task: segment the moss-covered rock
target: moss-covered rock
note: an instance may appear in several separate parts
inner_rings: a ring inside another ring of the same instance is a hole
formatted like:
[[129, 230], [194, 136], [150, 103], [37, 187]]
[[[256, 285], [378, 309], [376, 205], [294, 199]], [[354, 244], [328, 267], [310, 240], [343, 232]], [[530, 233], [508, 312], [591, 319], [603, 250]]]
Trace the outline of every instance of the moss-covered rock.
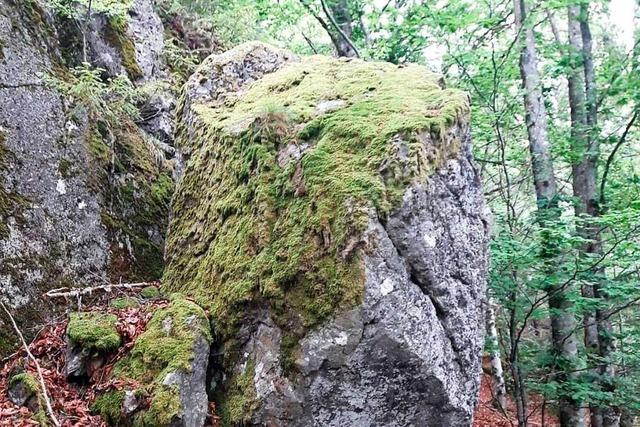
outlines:
[[138, 307], [140, 304], [137, 299], [129, 297], [120, 297], [122, 298], [117, 298], [111, 301], [110, 304], [113, 307], [119, 310], [121, 310], [134, 307]]
[[123, 343], [116, 327], [117, 319], [116, 315], [93, 312], [82, 312], [80, 313], [72, 313], [67, 328], [67, 336], [72, 343], [83, 348], [105, 352], [114, 351]]
[[142, 289], [140, 293], [140, 296], [144, 298], [149, 299], [158, 298], [160, 295], [160, 291], [158, 287], [156, 286], [147, 286]]
[[[140, 384], [135, 393], [147, 398], [150, 404], [147, 408], [143, 408], [133, 416], [133, 424], [144, 426], [197, 425], [189, 423], [205, 419], [207, 408], [207, 398], [205, 388], [206, 371], [211, 335], [207, 316], [199, 306], [175, 294], [168, 308], [157, 311], [148, 324], [144, 333], [138, 337], [129, 355], [117, 363], [112, 374], [115, 379]], [[124, 394], [113, 392], [99, 398], [94, 404], [93, 408], [112, 424], [118, 424], [113, 415], [120, 414]]]
[[[413, 181], [423, 181], [448, 159], [459, 155], [460, 141], [444, 137], [449, 127], [468, 112], [468, 97], [464, 92], [443, 88], [439, 77], [416, 65], [405, 66], [317, 57], [291, 63], [247, 86], [238, 96], [232, 92], [219, 96], [226, 101], [203, 102], [185, 95], [184, 103], [196, 120], [178, 143], [192, 154], [173, 204], [174, 216], [167, 245], [169, 265], [163, 279], [166, 289], [185, 292], [212, 309], [213, 316], [230, 338], [249, 304], [265, 301], [288, 331], [306, 330], [339, 310], [357, 304], [362, 296], [364, 272], [360, 254], [362, 235], [372, 215], [385, 218], [401, 200], [403, 190]], [[206, 70], [196, 74], [207, 85]], [[246, 46], [237, 49], [246, 55]], [[447, 142], [428, 144], [426, 140]]]

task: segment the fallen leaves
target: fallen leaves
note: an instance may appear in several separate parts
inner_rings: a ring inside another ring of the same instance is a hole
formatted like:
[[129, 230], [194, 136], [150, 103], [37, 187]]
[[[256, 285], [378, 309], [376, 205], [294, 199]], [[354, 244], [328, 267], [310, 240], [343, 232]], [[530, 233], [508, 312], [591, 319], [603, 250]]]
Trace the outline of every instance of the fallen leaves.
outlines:
[[[136, 384], [110, 379], [110, 373], [115, 363], [129, 351], [135, 340], [144, 330], [154, 311], [166, 307], [169, 303], [165, 300], [155, 300], [142, 306], [118, 310], [105, 303], [93, 307], [93, 311], [108, 312], [116, 315], [118, 319], [116, 326], [123, 340], [124, 344], [115, 355], [111, 355], [103, 366], [96, 367], [91, 373], [89, 384], [75, 384], [67, 382], [65, 374], [65, 362], [66, 346], [65, 337], [67, 321], [59, 321], [44, 328], [28, 347], [41, 365], [44, 381], [51, 398], [54, 411], [61, 421], [63, 427], [87, 426], [106, 427], [105, 422], [98, 416], [91, 414], [90, 407], [98, 394], [110, 389], [135, 388]], [[17, 373], [24, 371], [31, 374], [36, 375], [35, 365], [27, 356], [25, 351], [22, 349], [10, 357], [0, 372], [0, 426], [7, 427], [38, 426], [37, 416], [27, 408], [14, 405], [8, 398], [8, 384], [11, 377]]]

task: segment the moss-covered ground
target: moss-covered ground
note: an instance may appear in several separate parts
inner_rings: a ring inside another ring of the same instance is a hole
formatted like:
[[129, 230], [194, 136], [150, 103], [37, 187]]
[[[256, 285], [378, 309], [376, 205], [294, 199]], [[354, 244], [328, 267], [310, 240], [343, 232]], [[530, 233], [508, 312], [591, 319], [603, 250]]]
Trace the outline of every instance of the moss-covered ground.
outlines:
[[[437, 77], [418, 66], [399, 67], [390, 64], [312, 57], [266, 76], [249, 87], [240, 100], [228, 100], [225, 107], [193, 106], [197, 114], [197, 137], [178, 142], [194, 152], [173, 202], [174, 217], [167, 245], [168, 263], [163, 286], [195, 296], [204, 306], [210, 307], [221, 332], [229, 339], [251, 303], [267, 301], [281, 326], [296, 335], [345, 306], [354, 305], [361, 299], [364, 279], [360, 256], [361, 238], [372, 212], [383, 218], [400, 202], [403, 189], [413, 180], [425, 180], [442, 162], [458, 153], [459, 141], [445, 144], [428, 154], [422, 135], [439, 142], [450, 125], [468, 111], [468, 96], [460, 91], [441, 88]], [[287, 146], [309, 146], [299, 162], [293, 161], [281, 166], [277, 160], [278, 151]], [[317, 109], [323, 101], [343, 101], [342, 107], [322, 115]], [[399, 160], [397, 137], [407, 142], [407, 160]]]

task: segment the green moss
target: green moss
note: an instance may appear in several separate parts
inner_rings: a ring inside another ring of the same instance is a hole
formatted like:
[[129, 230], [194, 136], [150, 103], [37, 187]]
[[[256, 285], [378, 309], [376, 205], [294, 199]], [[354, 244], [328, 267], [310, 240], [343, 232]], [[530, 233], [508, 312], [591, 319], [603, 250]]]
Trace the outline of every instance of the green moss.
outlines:
[[110, 304], [113, 307], [119, 310], [127, 309], [128, 308], [137, 307], [141, 304], [134, 298], [126, 297], [120, 297], [122, 298], [117, 298], [111, 301]]
[[61, 177], [65, 179], [71, 178], [75, 175], [73, 169], [73, 165], [71, 161], [67, 159], [61, 159], [58, 165], [58, 173], [59, 171]]
[[258, 405], [256, 392], [254, 384], [255, 362], [250, 360], [246, 365], [243, 372], [235, 375], [227, 383], [221, 400], [220, 411], [223, 425], [243, 425], [248, 424], [253, 413]]
[[8, 383], [9, 389], [21, 383], [24, 385], [25, 390], [28, 394], [27, 398], [29, 399], [36, 398], [38, 404], [36, 413], [31, 417], [43, 427], [50, 425], [48, 417], [45, 410], [45, 402], [41, 390], [39, 382], [34, 375], [26, 372], [22, 372], [11, 377]]
[[176, 295], [167, 308], [157, 311], [149, 322], [144, 333], [138, 337], [129, 355], [116, 363], [112, 374], [113, 378], [127, 381], [132, 380], [140, 385], [139, 393], [150, 398], [150, 407], [136, 416], [134, 425], [151, 426], [159, 426], [168, 425], [172, 419], [180, 413], [181, 408], [177, 388], [162, 384], [168, 374], [179, 370], [190, 372], [195, 343], [198, 336], [203, 336], [210, 341], [211, 337], [208, 320], [203, 310], [196, 304]]
[[134, 423], [135, 426], [143, 426], [147, 427], [160, 426], [169, 426], [172, 422], [181, 412], [181, 406], [179, 392], [175, 386], [160, 385], [156, 389], [149, 409], [140, 417]]
[[[194, 139], [181, 132], [179, 144], [193, 153], [173, 202], [173, 217], [167, 242], [168, 264], [162, 284], [169, 290], [184, 291], [211, 309], [225, 341], [232, 338], [249, 304], [269, 303], [279, 325], [297, 340], [311, 327], [341, 309], [357, 304], [363, 295], [364, 271], [361, 255], [366, 248], [363, 235], [372, 214], [384, 219], [400, 202], [404, 189], [414, 181], [423, 182], [448, 159], [457, 156], [461, 142], [446, 132], [454, 122], [467, 120], [468, 98], [464, 92], [441, 88], [438, 77], [415, 65], [400, 67], [389, 64], [314, 57], [284, 67], [252, 84], [240, 100], [228, 99], [224, 106], [195, 105]], [[299, 161], [280, 166], [276, 157], [283, 146], [310, 146]], [[317, 111], [321, 101], [343, 101], [341, 108], [322, 114]], [[399, 153], [406, 147], [406, 158]]]
[[72, 342], [82, 347], [102, 351], [115, 351], [122, 343], [121, 338], [116, 328], [117, 317], [114, 315], [95, 312], [84, 312], [80, 313], [72, 313], [67, 328], [67, 335]]
[[110, 391], [98, 397], [91, 406], [91, 411], [103, 417], [102, 418], [110, 425], [117, 425], [121, 417], [122, 411], [122, 406], [126, 392], [115, 390], [114, 391]]
[[23, 372], [12, 376], [9, 381], [9, 388], [15, 387], [18, 383], [22, 383], [28, 393], [34, 395], [38, 394], [40, 390], [40, 386], [37, 379], [33, 375], [26, 372]]
[[144, 298], [150, 299], [157, 298], [160, 296], [160, 292], [158, 287], [154, 286], [147, 286], [141, 290], [140, 295]]
[[[157, 229], [161, 234], [166, 229], [169, 215], [169, 204], [174, 186], [170, 170], [157, 161], [148, 142], [130, 119], [122, 118], [119, 123], [110, 124], [103, 121], [96, 121], [88, 131], [88, 146], [94, 165], [91, 186], [98, 192], [104, 195], [105, 206], [101, 213], [103, 222], [108, 227], [109, 237], [112, 242], [111, 273], [115, 280], [121, 277], [127, 280], [153, 280], [161, 277], [164, 269], [164, 248], [155, 241], [150, 238], [149, 229]], [[123, 179], [116, 181], [112, 180], [113, 172], [122, 174]], [[133, 254], [128, 252], [129, 247], [133, 249]]]
[[105, 40], [120, 52], [122, 59], [122, 63], [130, 79], [134, 81], [144, 76], [143, 72], [138, 63], [136, 57], [135, 45], [126, 32], [127, 26], [127, 22], [125, 17], [116, 15], [109, 18], [105, 30]]

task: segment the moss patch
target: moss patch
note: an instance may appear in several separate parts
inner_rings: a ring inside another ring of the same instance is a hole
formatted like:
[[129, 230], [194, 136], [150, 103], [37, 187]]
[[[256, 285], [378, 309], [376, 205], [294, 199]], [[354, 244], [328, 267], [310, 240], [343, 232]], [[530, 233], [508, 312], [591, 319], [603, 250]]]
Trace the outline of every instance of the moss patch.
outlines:
[[141, 290], [140, 294], [143, 298], [150, 299], [157, 298], [160, 296], [160, 292], [158, 287], [154, 286], [147, 286]]
[[91, 406], [91, 410], [95, 413], [100, 415], [109, 425], [117, 425], [121, 417], [122, 411], [122, 406], [126, 392], [114, 390], [106, 393], [98, 397]]
[[84, 312], [80, 313], [72, 313], [67, 328], [67, 335], [73, 343], [85, 348], [101, 351], [114, 351], [122, 344], [122, 340], [116, 328], [117, 317], [115, 315], [92, 312]]
[[26, 372], [23, 372], [12, 376], [9, 381], [9, 388], [13, 387], [20, 383], [22, 383], [28, 393], [34, 395], [38, 394], [40, 390], [40, 386], [37, 379], [32, 375]]
[[211, 336], [208, 320], [203, 310], [196, 304], [175, 295], [167, 308], [157, 311], [149, 322], [144, 333], [138, 337], [129, 355], [116, 364], [112, 373], [113, 379], [132, 380], [140, 384], [139, 393], [150, 398], [150, 407], [136, 415], [134, 425], [169, 425], [170, 421], [180, 413], [181, 407], [177, 388], [162, 384], [168, 374], [179, 370], [190, 372], [194, 347], [198, 336], [202, 336], [210, 342]]
[[223, 396], [221, 398], [220, 412], [222, 419], [224, 425], [244, 425], [249, 423], [252, 414], [258, 406], [256, 392], [254, 384], [255, 362], [250, 360], [246, 365], [243, 372], [233, 376], [231, 380], [226, 384]]
[[127, 25], [126, 17], [117, 15], [109, 18], [105, 30], [105, 37], [106, 41], [119, 51], [122, 58], [122, 64], [130, 79], [135, 81], [143, 77], [143, 72], [137, 61], [135, 46], [132, 40], [126, 33]]
[[110, 304], [113, 307], [119, 310], [135, 307], [137, 307], [141, 304], [134, 298], [127, 297], [123, 297], [121, 298], [117, 298], [111, 301]]
[[[385, 218], [400, 201], [404, 189], [413, 181], [425, 181], [444, 161], [459, 154], [460, 142], [446, 135], [454, 122], [467, 120], [468, 96], [460, 91], [441, 88], [438, 77], [417, 66], [398, 67], [390, 64], [311, 57], [275, 72], [252, 84], [240, 100], [228, 99], [224, 106], [195, 105], [197, 137], [178, 141], [193, 152], [173, 203], [174, 216], [167, 243], [168, 265], [162, 286], [190, 294], [211, 309], [225, 340], [230, 340], [251, 304], [269, 303], [279, 325], [297, 337], [340, 309], [358, 304], [363, 294], [364, 268], [361, 260], [362, 236], [372, 214]], [[286, 147], [308, 147], [300, 159], [280, 166], [276, 156]], [[330, 100], [341, 107], [321, 114], [318, 107]]]
[[87, 144], [94, 164], [93, 187], [104, 196], [105, 205], [102, 211], [102, 220], [108, 229], [110, 241], [113, 242], [110, 273], [115, 280], [122, 278], [126, 280], [153, 280], [161, 277], [164, 268], [163, 249], [161, 240], [150, 238], [149, 230], [154, 230], [157, 235], [163, 234], [168, 224], [169, 206], [174, 184], [169, 170], [155, 158], [149, 143], [130, 119], [124, 118], [109, 132], [110, 124], [99, 120], [94, 123], [87, 132]]

